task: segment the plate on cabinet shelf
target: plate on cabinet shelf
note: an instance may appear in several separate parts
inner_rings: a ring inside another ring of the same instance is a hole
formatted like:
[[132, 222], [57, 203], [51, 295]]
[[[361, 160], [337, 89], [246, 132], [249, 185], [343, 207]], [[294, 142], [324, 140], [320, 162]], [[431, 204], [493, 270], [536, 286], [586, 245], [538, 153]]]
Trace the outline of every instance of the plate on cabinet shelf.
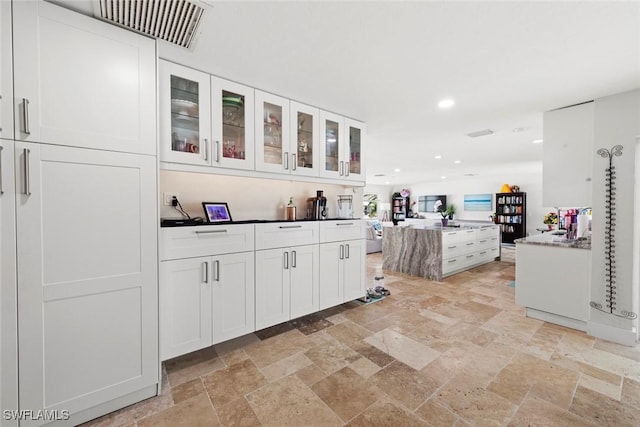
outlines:
[[243, 107], [243, 99], [240, 97], [234, 97], [224, 96], [226, 97], [222, 97], [222, 103], [224, 107], [229, 107], [238, 108]]
[[172, 109], [171, 110], [172, 113], [191, 116], [197, 116], [199, 111], [198, 104], [194, 102], [189, 101], [180, 99], [172, 99], [171, 102]]

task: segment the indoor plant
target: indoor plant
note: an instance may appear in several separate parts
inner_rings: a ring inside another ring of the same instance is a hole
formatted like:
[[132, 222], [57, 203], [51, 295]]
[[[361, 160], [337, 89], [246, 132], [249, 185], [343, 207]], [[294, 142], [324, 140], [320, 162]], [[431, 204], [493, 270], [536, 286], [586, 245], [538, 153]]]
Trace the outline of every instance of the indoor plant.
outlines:
[[456, 210], [455, 205], [451, 204], [449, 204], [446, 209], [446, 212], [448, 216], [448, 219], [453, 220], [453, 217], [456, 212]]
[[548, 212], [544, 217], [543, 223], [547, 225], [549, 230], [553, 229], [554, 225], [558, 223], [558, 217], [556, 213], [554, 212]]
[[448, 225], [448, 210], [441, 210], [440, 213], [442, 217], [441, 222], [443, 227], [449, 226]]

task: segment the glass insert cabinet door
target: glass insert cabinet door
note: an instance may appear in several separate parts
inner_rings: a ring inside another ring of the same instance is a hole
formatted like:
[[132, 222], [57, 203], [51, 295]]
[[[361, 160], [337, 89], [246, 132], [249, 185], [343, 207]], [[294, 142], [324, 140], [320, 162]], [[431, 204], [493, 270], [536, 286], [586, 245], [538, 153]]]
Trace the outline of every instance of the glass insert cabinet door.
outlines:
[[349, 142], [344, 144], [346, 149], [345, 158], [345, 168], [344, 168], [346, 177], [351, 180], [364, 180], [364, 160], [362, 157], [363, 148], [364, 124], [350, 119], [345, 119], [344, 123], [345, 129], [345, 141]]
[[213, 164], [226, 167], [250, 170], [254, 169], [254, 140], [254, 89], [246, 86], [212, 76], [211, 80], [212, 106], [212, 133], [214, 142], [213, 153]]
[[320, 113], [321, 124], [320, 131], [322, 140], [321, 155], [321, 165], [322, 163], [321, 175], [328, 177], [341, 177], [345, 175], [345, 166], [342, 151], [342, 147], [343, 143], [342, 139], [343, 117], [328, 112], [322, 111]]
[[295, 168], [295, 156], [290, 147], [289, 100], [271, 94], [256, 90], [255, 95], [256, 112], [255, 117], [256, 147], [256, 170], [288, 174]]
[[160, 113], [162, 118], [161, 125], [161, 153], [163, 161], [207, 165], [211, 164], [210, 145], [210, 104], [209, 91], [210, 79], [209, 75], [165, 61], [160, 61], [161, 104]]
[[291, 173], [306, 176], [319, 176], [319, 121], [319, 109], [292, 101], [290, 104], [291, 114], [291, 152], [294, 153], [293, 166]]

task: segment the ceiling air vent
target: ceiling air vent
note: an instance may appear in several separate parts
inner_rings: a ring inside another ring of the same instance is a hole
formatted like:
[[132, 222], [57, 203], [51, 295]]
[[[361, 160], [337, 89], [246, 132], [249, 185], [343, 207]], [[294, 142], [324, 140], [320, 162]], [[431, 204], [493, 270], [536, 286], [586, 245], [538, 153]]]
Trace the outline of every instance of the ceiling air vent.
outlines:
[[490, 135], [494, 133], [494, 131], [490, 129], [484, 129], [486, 130], [482, 130], [473, 132], [466, 134], [468, 136], [473, 138], [483, 136]]
[[192, 2], [185, 0], [100, 0], [100, 10], [102, 18], [137, 32], [187, 48], [191, 45], [202, 16], [204, 9]]

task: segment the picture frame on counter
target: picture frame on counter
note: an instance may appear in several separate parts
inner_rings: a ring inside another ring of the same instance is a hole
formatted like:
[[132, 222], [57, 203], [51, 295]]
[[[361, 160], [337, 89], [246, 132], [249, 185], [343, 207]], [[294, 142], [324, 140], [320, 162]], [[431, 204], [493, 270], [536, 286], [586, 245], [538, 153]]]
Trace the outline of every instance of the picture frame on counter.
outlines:
[[225, 223], [232, 222], [232, 218], [227, 204], [226, 202], [202, 202], [203, 209], [208, 222], [211, 223]]

